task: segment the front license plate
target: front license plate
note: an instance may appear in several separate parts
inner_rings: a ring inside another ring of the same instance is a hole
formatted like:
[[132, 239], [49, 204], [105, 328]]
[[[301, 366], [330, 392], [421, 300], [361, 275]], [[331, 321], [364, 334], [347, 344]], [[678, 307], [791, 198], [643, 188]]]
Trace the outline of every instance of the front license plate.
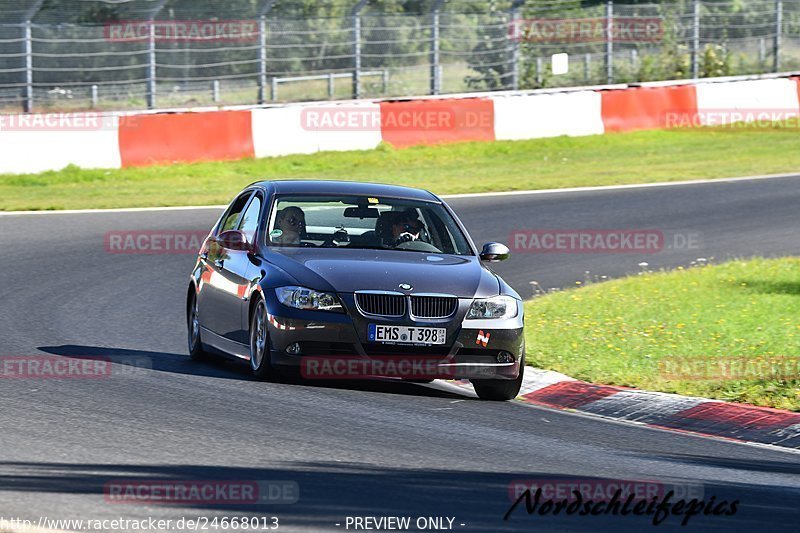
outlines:
[[446, 340], [446, 328], [440, 328], [399, 326], [369, 324], [368, 329], [368, 340], [372, 342], [423, 344], [435, 345], [440, 344], [445, 344]]

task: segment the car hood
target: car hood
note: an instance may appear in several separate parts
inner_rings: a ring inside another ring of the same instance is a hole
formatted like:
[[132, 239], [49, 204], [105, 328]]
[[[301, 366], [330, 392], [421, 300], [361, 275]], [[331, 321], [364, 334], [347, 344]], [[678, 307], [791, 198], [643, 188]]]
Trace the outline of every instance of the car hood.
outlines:
[[500, 284], [495, 275], [481, 265], [478, 257], [387, 250], [324, 249], [304, 248], [283, 248], [271, 250], [265, 258], [297, 280], [298, 285], [305, 286], [319, 290], [347, 293], [364, 290], [403, 291], [398, 287], [400, 283], [412, 285], [414, 293], [443, 293], [468, 298], [493, 296], [499, 294]]

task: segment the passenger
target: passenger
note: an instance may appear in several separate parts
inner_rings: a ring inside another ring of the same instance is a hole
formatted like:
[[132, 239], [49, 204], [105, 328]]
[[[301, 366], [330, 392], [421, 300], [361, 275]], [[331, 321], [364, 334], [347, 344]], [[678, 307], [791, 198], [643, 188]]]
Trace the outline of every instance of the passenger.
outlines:
[[[271, 235], [271, 240], [273, 244], [292, 245], [300, 245], [302, 239], [306, 236], [305, 214], [301, 208], [295, 206], [291, 206], [280, 210], [276, 216], [275, 228]], [[281, 235], [274, 235], [276, 229], [281, 231]]]

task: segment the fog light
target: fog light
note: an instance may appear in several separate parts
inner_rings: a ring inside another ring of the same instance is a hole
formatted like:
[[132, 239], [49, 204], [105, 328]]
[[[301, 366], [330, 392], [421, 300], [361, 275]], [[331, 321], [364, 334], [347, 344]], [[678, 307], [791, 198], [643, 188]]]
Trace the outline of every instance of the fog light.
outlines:
[[286, 347], [285, 351], [290, 354], [293, 355], [297, 355], [301, 353], [301, 348], [299, 343], [293, 343]]
[[511, 353], [507, 352], [500, 352], [497, 356], [497, 362], [500, 363], [511, 363], [515, 361], [514, 357]]

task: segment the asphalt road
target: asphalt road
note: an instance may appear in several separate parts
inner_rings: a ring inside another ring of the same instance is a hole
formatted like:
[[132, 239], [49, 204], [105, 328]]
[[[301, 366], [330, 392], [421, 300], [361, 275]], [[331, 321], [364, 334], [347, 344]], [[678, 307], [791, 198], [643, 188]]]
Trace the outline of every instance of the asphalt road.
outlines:
[[[347, 516], [452, 517], [455, 530], [480, 531], [568, 530], [644, 530], [653, 527], [648, 517], [602, 515], [570, 518], [529, 515], [520, 507], [503, 521], [510, 504], [508, 486], [515, 480], [606, 478], [692, 486], [708, 499], [740, 501], [737, 514], [727, 517], [695, 516], [683, 530], [792, 531], [800, 517], [800, 454], [633, 426], [513, 403], [483, 403], [442, 383], [427, 386], [389, 382], [335, 383], [261, 383], [250, 379], [244, 366], [231, 362], [194, 364], [185, 357], [184, 294], [192, 255], [118, 255], [105, 252], [104, 233], [115, 230], [206, 230], [216, 218], [218, 210], [0, 216], [1, 279], [0, 288], [0, 355], [101, 355], [150, 367], [135, 371], [118, 363], [104, 379], [0, 379], [0, 517], [29, 519], [194, 518], [205, 516], [278, 516], [281, 531], [345, 530]], [[450, 201], [477, 241], [508, 240], [510, 232], [522, 229], [647, 229], [665, 232], [668, 247], [653, 254], [518, 254], [496, 268], [523, 296], [531, 296], [531, 280], [546, 288], [569, 286], [588, 277], [617, 276], [638, 271], [643, 260], [652, 268], [686, 265], [698, 258], [797, 255], [800, 251], [800, 178], [669, 187], [454, 199]], [[296, 482], [300, 499], [294, 504], [118, 504], [104, 499], [104, 485], [117, 480], [264, 480]], [[675, 233], [700, 235], [692, 247], [673, 246]], [[658, 529], [678, 528], [680, 519], [670, 516]]]

